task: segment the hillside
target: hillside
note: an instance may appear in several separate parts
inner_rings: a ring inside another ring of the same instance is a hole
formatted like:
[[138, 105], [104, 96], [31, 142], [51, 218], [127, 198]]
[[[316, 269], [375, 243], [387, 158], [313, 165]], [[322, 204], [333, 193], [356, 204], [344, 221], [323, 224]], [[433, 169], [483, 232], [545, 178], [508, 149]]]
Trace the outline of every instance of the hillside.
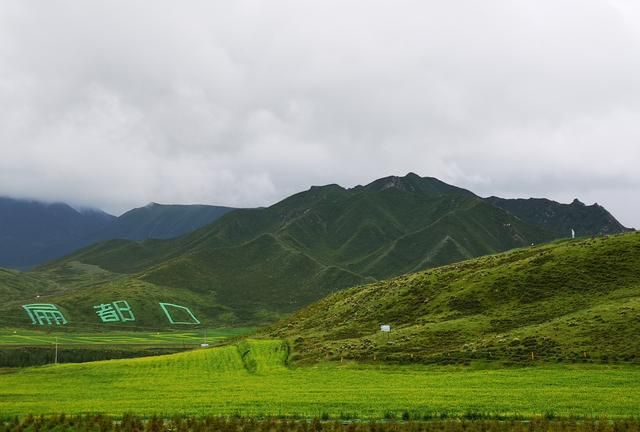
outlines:
[[20, 298], [33, 297], [37, 296], [39, 292], [50, 292], [56, 289], [57, 285], [46, 279], [35, 275], [12, 270], [0, 269], [0, 298], [5, 302], [13, 299]]
[[[554, 243], [476, 259], [342, 291], [300, 311], [271, 330], [271, 336], [291, 339], [296, 361], [345, 358], [370, 361], [464, 363], [475, 359], [526, 362], [537, 360], [554, 361], [640, 362], [640, 233], [631, 233], [614, 236]], [[391, 324], [392, 332], [385, 334], [379, 332], [382, 324]]]
[[162, 239], [178, 237], [209, 224], [233, 209], [226, 207], [198, 205], [162, 205], [153, 203], [145, 207], [134, 209], [117, 218], [99, 210], [86, 209], [78, 210], [64, 203], [46, 203], [35, 201], [0, 198], [0, 267], [26, 269], [63, 257], [91, 244], [112, 239], [125, 239], [137, 241], [152, 238]]

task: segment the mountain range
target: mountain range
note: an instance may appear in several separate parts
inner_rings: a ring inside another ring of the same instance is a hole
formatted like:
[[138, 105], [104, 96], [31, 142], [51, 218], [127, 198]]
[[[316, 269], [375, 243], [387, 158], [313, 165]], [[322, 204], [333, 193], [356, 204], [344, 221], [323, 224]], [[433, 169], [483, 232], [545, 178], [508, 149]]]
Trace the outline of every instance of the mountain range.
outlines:
[[117, 218], [99, 210], [77, 210], [66, 204], [60, 203], [48, 204], [34, 201], [0, 198], [0, 267], [25, 268], [68, 254], [88, 244], [86, 239], [93, 234], [105, 228]]
[[[196, 230], [173, 239], [111, 240], [95, 244], [25, 274], [8, 272], [0, 277], [12, 281], [12, 297], [2, 308], [7, 319], [17, 322], [26, 321], [18, 306], [24, 299], [37, 295], [56, 303], [82, 325], [97, 324], [92, 305], [125, 299], [138, 311], [137, 325], [157, 328], [163, 317], [153, 304], [159, 302], [187, 303], [206, 324], [259, 323], [270, 322], [339, 290], [486, 255], [569, 237], [573, 228], [579, 237], [628, 231], [600, 206], [586, 206], [576, 202], [566, 205], [544, 200], [507, 200], [480, 197], [471, 192], [431, 178], [410, 173], [403, 177], [385, 177], [364, 186], [345, 188], [337, 185], [315, 186], [266, 208], [235, 210]], [[18, 296], [20, 279], [28, 276], [28, 286]]]
[[180, 236], [210, 223], [233, 209], [228, 207], [197, 205], [164, 205], [152, 203], [144, 207], [130, 210], [118, 218], [100, 210], [90, 209], [76, 209], [65, 203], [47, 203], [30, 200], [23, 200], [0, 197], [0, 267], [20, 269], [27, 269], [64, 256], [96, 242], [114, 239], [142, 240], [152, 238], [164, 239]]

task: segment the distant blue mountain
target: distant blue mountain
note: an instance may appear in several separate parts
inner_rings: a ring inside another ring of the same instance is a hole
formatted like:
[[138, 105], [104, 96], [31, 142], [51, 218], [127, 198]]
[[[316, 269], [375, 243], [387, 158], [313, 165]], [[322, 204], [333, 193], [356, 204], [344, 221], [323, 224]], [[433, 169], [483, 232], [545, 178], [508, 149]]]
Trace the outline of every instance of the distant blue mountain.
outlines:
[[202, 205], [167, 205], [152, 203], [144, 207], [136, 208], [125, 213], [92, 237], [92, 243], [99, 241], [115, 239], [141, 240], [152, 239], [167, 239], [177, 237], [186, 234], [211, 223], [234, 209], [229, 207]]
[[86, 237], [104, 228], [114, 221], [117, 217], [98, 210], [77, 210], [64, 203], [46, 203], [34, 201], [5, 198], [0, 198], [0, 267], [21, 268], [29, 267], [69, 253], [86, 244]]
[[144, 207], [131, 210], [119, 217], [94, 209], [76, 209], [65, 203], [49, 203], [0, 197], [0, 267], [22, 269], [30, 268], [69, 254], [81, 248], [99, 241], [115, 239], [142, 240], [152, 238], [163, 239], [177, 237], [209, 224], [233, 209], [226, 207], [199, 205], [162, 205], [154, 203]]

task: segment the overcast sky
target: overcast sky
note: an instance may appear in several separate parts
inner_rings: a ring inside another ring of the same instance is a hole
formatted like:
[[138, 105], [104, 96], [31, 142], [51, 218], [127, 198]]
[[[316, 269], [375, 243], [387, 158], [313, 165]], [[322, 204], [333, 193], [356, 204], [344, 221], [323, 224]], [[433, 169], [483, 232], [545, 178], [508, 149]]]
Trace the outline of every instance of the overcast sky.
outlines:
[[374, 1], [370, 0], [214, 1], [114, 1], [1, 0], [0, 5], [0, 195], [64, 201], [117, 213], [149, 202], [204, 203], [238, 206], [263, 206], [315, 184], [337, 183], [350, 186], [411, 171], [471, 189], [478, 194], [512, 197], [544, 196], [569, 203], [575, 196], [589, 204], [598, 201], [627, 225], [640, 227], [640, 11], [637, 0]]

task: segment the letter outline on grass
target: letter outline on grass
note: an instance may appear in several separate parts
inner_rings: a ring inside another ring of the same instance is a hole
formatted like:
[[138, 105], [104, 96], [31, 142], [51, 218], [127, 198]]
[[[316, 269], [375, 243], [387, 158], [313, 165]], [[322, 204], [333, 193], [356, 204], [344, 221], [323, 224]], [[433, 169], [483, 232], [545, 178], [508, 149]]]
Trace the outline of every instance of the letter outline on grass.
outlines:
[[135, 317], [130, 306], [126, 300], [119, 300], [112, 303], [102, 304], [95, 306], [94, 307], [96, 313], [102, 322], [122, 322], [135, 321]]
[[[167, 318], [171, 324], [180, 324], [195, 325], [200, 324], [200, 322], [191, 311], [190, 309], [184, 306], [168, 303], [162, 303], [161, 301], [160, 305]], [[175, 321], [170, 313], [169, 308], [175, 308], [183, 311], [187, 313], [191, 318], [194, 322], [184, 321]]]
[[32, 321], [32, 325], [54, 325], [66, 325], [68, 322], [60, 310], [54, 304], [28, 304], [22, 306]]

